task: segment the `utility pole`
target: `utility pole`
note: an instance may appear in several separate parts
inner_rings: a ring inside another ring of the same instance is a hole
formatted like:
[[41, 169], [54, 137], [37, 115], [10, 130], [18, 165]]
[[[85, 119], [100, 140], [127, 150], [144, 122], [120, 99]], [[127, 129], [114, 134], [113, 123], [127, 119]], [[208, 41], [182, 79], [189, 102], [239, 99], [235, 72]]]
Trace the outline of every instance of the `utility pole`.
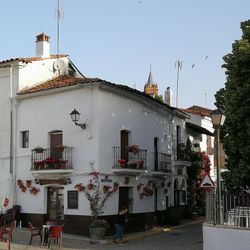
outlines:
[[179, 73], [182, 68], [183, 61], [177, 60], [175, 63], [175, 67], [177, 67], [177, 81], [176, 96], [176, 108], [178, 108], [178, 92], [179, 78]]

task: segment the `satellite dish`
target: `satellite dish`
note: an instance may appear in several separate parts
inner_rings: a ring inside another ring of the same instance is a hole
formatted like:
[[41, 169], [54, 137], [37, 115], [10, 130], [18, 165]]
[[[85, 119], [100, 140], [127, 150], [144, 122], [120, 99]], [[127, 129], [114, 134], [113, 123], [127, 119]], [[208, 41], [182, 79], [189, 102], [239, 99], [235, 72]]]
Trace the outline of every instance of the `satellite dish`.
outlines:
[[54, 72], [58, 72], [59, 74], [59, 75], [65, 72], [65, 62], [61, 59], [56, 60], [53, 64], [53, 68]]

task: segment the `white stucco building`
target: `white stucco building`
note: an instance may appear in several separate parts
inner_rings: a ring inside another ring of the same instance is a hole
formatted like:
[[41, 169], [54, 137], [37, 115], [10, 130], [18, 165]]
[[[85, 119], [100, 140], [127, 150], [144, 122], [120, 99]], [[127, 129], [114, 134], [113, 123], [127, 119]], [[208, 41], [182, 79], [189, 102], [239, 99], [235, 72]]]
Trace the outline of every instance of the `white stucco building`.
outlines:
[[[216, 163], [214, 157], [214, 142], [215, 144], [214, 135], [214, 130], [212, 122], [211, 115], [210, 115], [212, 111], [213, 110], [198, 106], [193, 106], [183, 110], [184, 111], [190, 116], [189, 120], [186, 120], [186, 124], [188, 129], [190, 130], [197, 131], [197, 135], [193, 134], [192, 138], [192, 142], [195, 144], [197, 143], [199, 146], [201, 152], [205, 152], [209, 157], [211, 165], [210, 168], [211, 168], [210, 173], [211, 178], [215, 181], [216, 179]], [[201, 129], [205, 130], [202, 133]], [[199, 126], [200, 128], [196, 127], [195, 125]]]
[[[30, 220], [41, 224], [46, 220], [63, 220], [66, 224], [65, 230], [74, 233], [87, 233], [91, 214], [88, 203], [83, 194], [77, 192], [74, 186], [79, 183], [89, 184], [91, 177], [89, 173], [95, 171], [99, 172], [102, 185], [112, 185], [119, 182], [119, 190], [113, 194], [104, 207], [104, 216], [108, 219], [117, 214], [118, 207], [124, 204], [129, 206], [131, 229], [138, 230], [151, 227], [154, 221], [154, 215], [158, 212], [164, 211], [169, 207], [186, 205], [186, 168], [189, 163], [177, 157], [177, 143], [186, 142], [187, 136], [185, 120], [188, 116], [180, 110], [158, 101], [142, 92], [123, 85], [115, 84], [96, 78], [88, 78], [82, 75], [71, 61], [67, 55], [49, 55], [49, 37], [43, 33], [37, 36], [36, 46], [37, 56], [32, 58], [17, 58], [0, 62], [0, 188], [0, 200], [2, 209], [5, 197], [9, 198], [9, 208], [14, 204], [20, 204], [22, 219], [25, 223]], [[75, 109], [81, 113], [79, 124], [85, 124], [77, 127], [72, 121], [69, 114]]]

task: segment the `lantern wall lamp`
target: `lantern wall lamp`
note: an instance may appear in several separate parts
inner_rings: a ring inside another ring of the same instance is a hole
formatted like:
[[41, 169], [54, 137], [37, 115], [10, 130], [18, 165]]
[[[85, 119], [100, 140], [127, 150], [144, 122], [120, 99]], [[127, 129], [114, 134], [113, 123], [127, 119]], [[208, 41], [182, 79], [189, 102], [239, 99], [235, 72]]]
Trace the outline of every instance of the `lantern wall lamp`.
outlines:
[[81, 115], [75, 108], [70, 114], [71, 119], [74, 123], [75, 125], [81, 127], [79, 128], [85, 129], [86, 127], [86, 123], [80, 123], [78, 122], [80, 118], [80, 114]]

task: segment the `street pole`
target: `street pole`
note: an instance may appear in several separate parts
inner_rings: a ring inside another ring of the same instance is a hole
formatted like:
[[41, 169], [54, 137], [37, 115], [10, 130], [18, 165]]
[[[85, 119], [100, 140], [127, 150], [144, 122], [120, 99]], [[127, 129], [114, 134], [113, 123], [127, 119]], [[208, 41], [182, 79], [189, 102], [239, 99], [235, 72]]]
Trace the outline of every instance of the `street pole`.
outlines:
[[220, 159], [219, 152], [220, 134], [220, 129], [219, 125], [216, 129], [216, 152], [217, 170], [217, 190], [216, 188], [217, 194], [217, 214], [218, 224], [222, 224], [223, 222], [222, 205], [221, 188], [220, 168]]

